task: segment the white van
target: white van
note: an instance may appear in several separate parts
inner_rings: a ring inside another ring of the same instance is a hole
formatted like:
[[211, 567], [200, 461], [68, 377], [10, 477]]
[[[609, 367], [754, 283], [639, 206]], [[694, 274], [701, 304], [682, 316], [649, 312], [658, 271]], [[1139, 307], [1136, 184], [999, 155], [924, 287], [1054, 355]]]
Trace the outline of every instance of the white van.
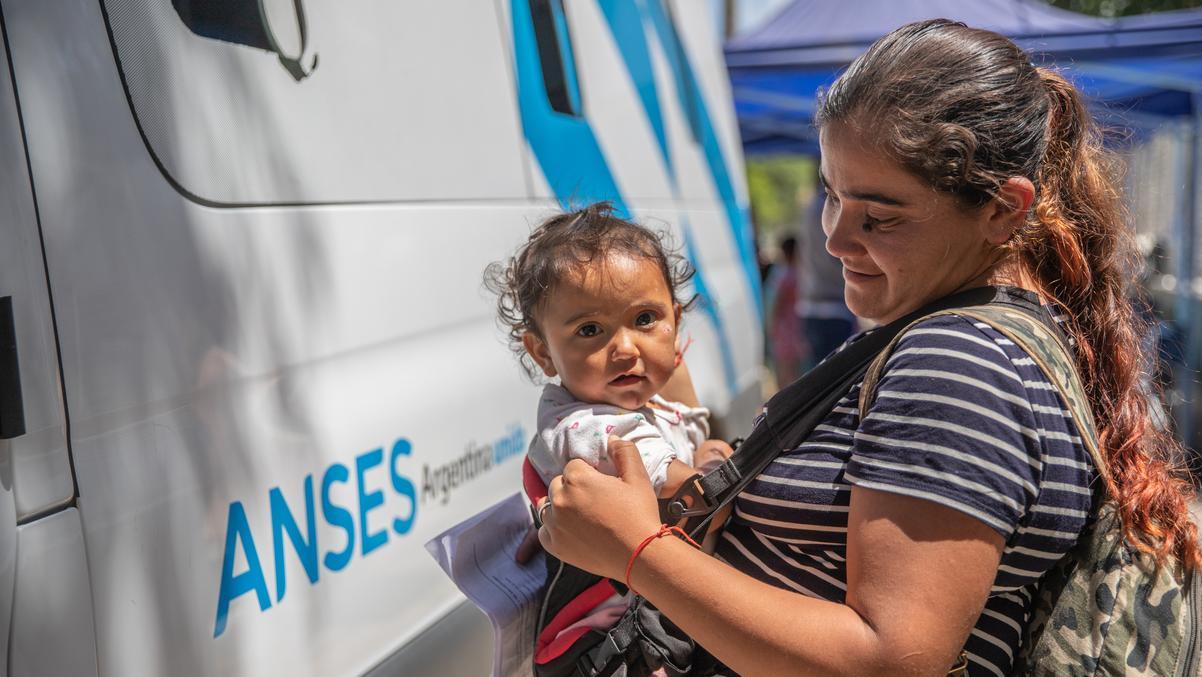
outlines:
[[702, 304], [688, 318], [689, 362], [703, 401], [717, 412], [725, 436], [746, 432], [759, 399], [760, 309], [740, 150], [726, 76], [708, 4], [687, 0], [0, 0], [5, 48], [0, 79], [0, 662], [11, 675], [175, 675], [484, 674], [490, 663], [489, 630], [421, 546], [435, 534], [519, 490], [520, 460], [532, 431], [537, 393], [508, 352], [480, 278], [485, 265], [512, 252], [536, 222], [568, 204], [606, 198], [637, 219], [668, 224], [697, 268]]

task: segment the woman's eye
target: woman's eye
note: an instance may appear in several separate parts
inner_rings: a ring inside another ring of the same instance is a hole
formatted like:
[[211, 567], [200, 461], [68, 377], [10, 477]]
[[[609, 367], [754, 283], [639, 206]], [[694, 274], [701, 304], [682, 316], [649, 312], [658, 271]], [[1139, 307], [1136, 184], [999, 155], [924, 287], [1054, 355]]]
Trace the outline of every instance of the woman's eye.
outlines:
[[593, 324], [586, 324], [577, 329], [576, 334], [581, 337], [588, 338], [597, 336], [600, 332], [600, 326]]
[[641, 312], [636, 318], [636, 326], [646, 326], [655, 322], [656, 316], [650, 312]]

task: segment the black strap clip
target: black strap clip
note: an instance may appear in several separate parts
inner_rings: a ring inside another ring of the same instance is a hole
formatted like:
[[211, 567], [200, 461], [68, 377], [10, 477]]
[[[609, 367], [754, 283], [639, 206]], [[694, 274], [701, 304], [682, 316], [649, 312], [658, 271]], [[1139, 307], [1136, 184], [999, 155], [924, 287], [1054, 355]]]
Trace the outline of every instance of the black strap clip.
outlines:
[[661, 521], [667, 524], [673, 524], [684, 518], [707, 514], [711, 511], [711, 507], [706, 500], [705, 493], [699, 481], [704, 477], [698, 472], [684, 482], [674, 495], [668, 499], [660, 501], [660, 511]]
[[672, 497], [660, 503], [661, 518], [664, 523], [671, 524], [685, 518], [709, 515], [722, 506], [723, 500], [731, 488], [738, 485], [741, 474], [737, 465], [731, 458], [705, 475], [695, 474], [687, 480], [682, 485]]

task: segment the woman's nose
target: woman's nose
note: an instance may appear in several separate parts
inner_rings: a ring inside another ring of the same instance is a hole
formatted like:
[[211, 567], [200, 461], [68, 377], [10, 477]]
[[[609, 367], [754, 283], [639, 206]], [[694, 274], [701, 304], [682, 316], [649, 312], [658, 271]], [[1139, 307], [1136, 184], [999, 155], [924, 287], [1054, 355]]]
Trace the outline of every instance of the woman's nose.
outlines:
[[856, 221], [858, 217], [853, 210], [846, 209], [828, 204], [823, 211], [822, 219], [824, 232], [826, 233], [826, 248], [829, 254], [837, 258], [846, 257], [862, 253], [862, 246], [856, 238], [861, 229]]

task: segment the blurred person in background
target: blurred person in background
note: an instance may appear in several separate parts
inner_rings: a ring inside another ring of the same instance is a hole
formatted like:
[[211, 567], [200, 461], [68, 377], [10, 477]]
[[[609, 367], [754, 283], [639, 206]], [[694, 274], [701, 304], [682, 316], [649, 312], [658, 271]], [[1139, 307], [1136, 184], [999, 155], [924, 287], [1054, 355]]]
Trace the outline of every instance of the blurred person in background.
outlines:
[[765, 294], [766, 326], [769, 354], [778, 387], [783, 387], [800, 376], [806, 353], [806, 346], [802, 333], [800, 319], [796, 313], [799, 293], [799, 276], [796, 238], [789, 236], [780, 241], [780, 257], [770, 270], [764, 285]]
[[827, 251], [821, 219], [826, 194], [816, 176], [817, 189], [809, 206], [803, 215], [798, 238], [799, 255], [798, 296], [796, 311], [808, 353], [802, 371], [810, 369], [844, 343], [855, 331], [855, 318], [845, 303], [843, 271], [841, 261]]

